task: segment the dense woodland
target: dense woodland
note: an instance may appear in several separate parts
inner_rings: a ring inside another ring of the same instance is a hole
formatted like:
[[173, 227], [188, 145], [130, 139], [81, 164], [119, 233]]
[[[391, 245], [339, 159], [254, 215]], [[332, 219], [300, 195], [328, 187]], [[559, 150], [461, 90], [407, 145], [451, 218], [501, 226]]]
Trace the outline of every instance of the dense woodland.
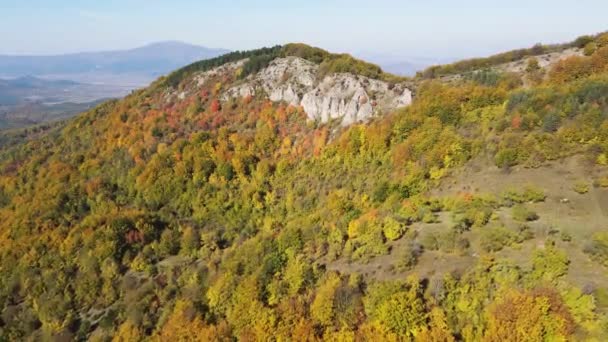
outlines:
[[[252, 73], [269, 60], [264, 55], [296, 55], [326, 66], [323, 73], [353, 71], [379, 78], [385, 77], [381, 70], [343, 55], [334, 55], [298, 44], [233, 55], [191, 66], [119, 101], [107, 102], [62, 124], [6, 145], [0, 152], [0, 340], [47, 339], [113, 341], [333, 340], [338, 341], [555, 341], [578, 340], [603, 341], [608, 340], [608, 288], [586, 288], [565, 280], [571, 264], [559, 241], [569, 237], [551, 236], [527, 257], [527, 267], [521, 267], [495, 253], [533, 238], [524, 223], [536, 219], [528, 204], [546, 200], [542, 190], [532, 185], [501, 194], [465, 193], [455, 196], [430, 196], [431, 191], [472, 160], [487, 160], [506, 171], [514, 167], [540, 167], [546, 162], [581, 154], [591, 167], [606, 172], [590, 186], [608, 187], [608, 35], [593, 39], [594, 49], [588, 56], [568, 58], [545, 72], [531, 59], [525, 75], [480, 71], [451, 84], [430, 80], [419, 83], [413, 105], [372, 121], [343, 128], [337, 123], [322, 124], [308, 120], [302, 109], [268, 101], [263, 95], [220, 101], [221, 92], [242, 77], [242, 73], [217, 75], [199, 88], [192, 73], [246, 57], [261, 63], [251, 66]], [[419, 277], [416, 266], [423, 253], [471, 254], [474, 249], [478, 261], [464, 272], [439, 274], [432, 278]], [[394, 266], [406, 276], [390, 280], [328, 269], [327, 265], [339, 259], [364, 264], [377, 257], [399, 252], [400, 261]], [[608, 232], [590, 235], [583, 252], [603, 272], [608, 272]], [[416, 234], [411, 225], [437, 221], [441, 212], [453, 217], [453, 227], [443, 234]], [[505, 228], [494, 214], [498, 210], [510, 210], [522, 229]], [[198, 86], [195, 94], [180, 101], [170, 93]], [[394, 241], [405, 241], [407, 248], [392, 250]]]

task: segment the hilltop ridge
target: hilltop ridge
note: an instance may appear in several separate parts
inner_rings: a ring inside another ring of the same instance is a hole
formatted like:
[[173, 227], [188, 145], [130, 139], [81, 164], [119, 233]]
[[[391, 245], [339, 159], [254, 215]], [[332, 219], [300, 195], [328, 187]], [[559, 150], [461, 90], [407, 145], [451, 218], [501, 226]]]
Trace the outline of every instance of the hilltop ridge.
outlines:
[[275, 102], [285, 102], [294, 106], [302, 106], [309, 119], [324, 122], [331, 120], [339, 120], [344, 126], [359, 121], [365, 121], [376, 115], [409, 105], [412, 100], [412, 90], [408, 89], [407, 79], [384, 73], [378, 66], [357, 60], [348, 55], [334, 55], [323, 50], [299, 44], [292, 44], [284, 46], [229, 54], [214, 59], [196, 63], [174, 72], [165, 79], [160, 81], [160, 85], [169, 85], [179, 89], [172, 95], [182, 99], [196, 92], [211, 79], [233, 77], [235, 81], [228, 85], [222, 85], [220, 100], [227, 101], [233, 98], [244, 98], [263, 94]]

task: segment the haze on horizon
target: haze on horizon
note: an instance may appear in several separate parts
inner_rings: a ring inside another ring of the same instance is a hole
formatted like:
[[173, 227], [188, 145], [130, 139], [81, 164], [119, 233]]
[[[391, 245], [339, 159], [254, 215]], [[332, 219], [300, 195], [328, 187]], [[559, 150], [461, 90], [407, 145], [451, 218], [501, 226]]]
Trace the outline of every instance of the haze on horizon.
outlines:
[[32, 0], [25, 2], [0, 2], [0, 33], [3, 38], [0, 54], [60, 54], [77, 52], [128, 49], [158, 41], [175, 40], [209, 47], [239, 50], [290, 42], [303, 42], [333, 51], [352, 53], [359, 56], [392, 59], [424, 57], [442, 60], [487, 55], [515, 48], [532, 46], [536, 42], [551, 43], [571, 40], [580, 35], [606, 30], [605, 14], [608, 10], [608, 2], [596, 0], [581, 2], [554, 0], [495, 2], [476, 0], [450, 1], [446, 0], [412, 1], [313, 0], [296, 4], [286, 1], [266, 0], [256, 1], [178, 0], [167, 2], [159, 0], [55, 1]]

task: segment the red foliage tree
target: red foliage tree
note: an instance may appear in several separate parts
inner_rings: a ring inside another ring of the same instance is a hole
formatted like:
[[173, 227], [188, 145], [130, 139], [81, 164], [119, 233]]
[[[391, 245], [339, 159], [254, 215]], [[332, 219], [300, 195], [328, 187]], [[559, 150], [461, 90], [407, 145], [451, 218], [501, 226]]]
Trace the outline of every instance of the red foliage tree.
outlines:
[[220, 102], [216, 99], [214, 99], [211, 103], [211, 104], [210, 108], [213, 113], [216, 113], [220, 111], [221, 110], [221, 106]]
[[518, 114], [517, 114], [512, 118], [511, 123], [511, 127], [515, 129], [517, 129], [521, 128], [522, 120], [521, 116]]

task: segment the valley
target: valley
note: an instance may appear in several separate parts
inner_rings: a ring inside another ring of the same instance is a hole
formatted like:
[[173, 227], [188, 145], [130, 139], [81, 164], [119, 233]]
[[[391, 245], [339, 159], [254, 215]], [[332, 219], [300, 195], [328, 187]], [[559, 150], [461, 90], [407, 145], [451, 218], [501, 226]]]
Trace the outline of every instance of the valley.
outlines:
[[135, 89], [144, 87], [160, 76], [188, 63], [201, 59], [217, 56], [229, 51], [222, 49], [213, 49], [172, 41], [165, 41], [146, 45], [135, 49], [45, 56], [19, 55], [0, 55], [0, 130], [20, 128], [43, 123], [66, 119], [89, 109], [104, 100], [123, 97]]

